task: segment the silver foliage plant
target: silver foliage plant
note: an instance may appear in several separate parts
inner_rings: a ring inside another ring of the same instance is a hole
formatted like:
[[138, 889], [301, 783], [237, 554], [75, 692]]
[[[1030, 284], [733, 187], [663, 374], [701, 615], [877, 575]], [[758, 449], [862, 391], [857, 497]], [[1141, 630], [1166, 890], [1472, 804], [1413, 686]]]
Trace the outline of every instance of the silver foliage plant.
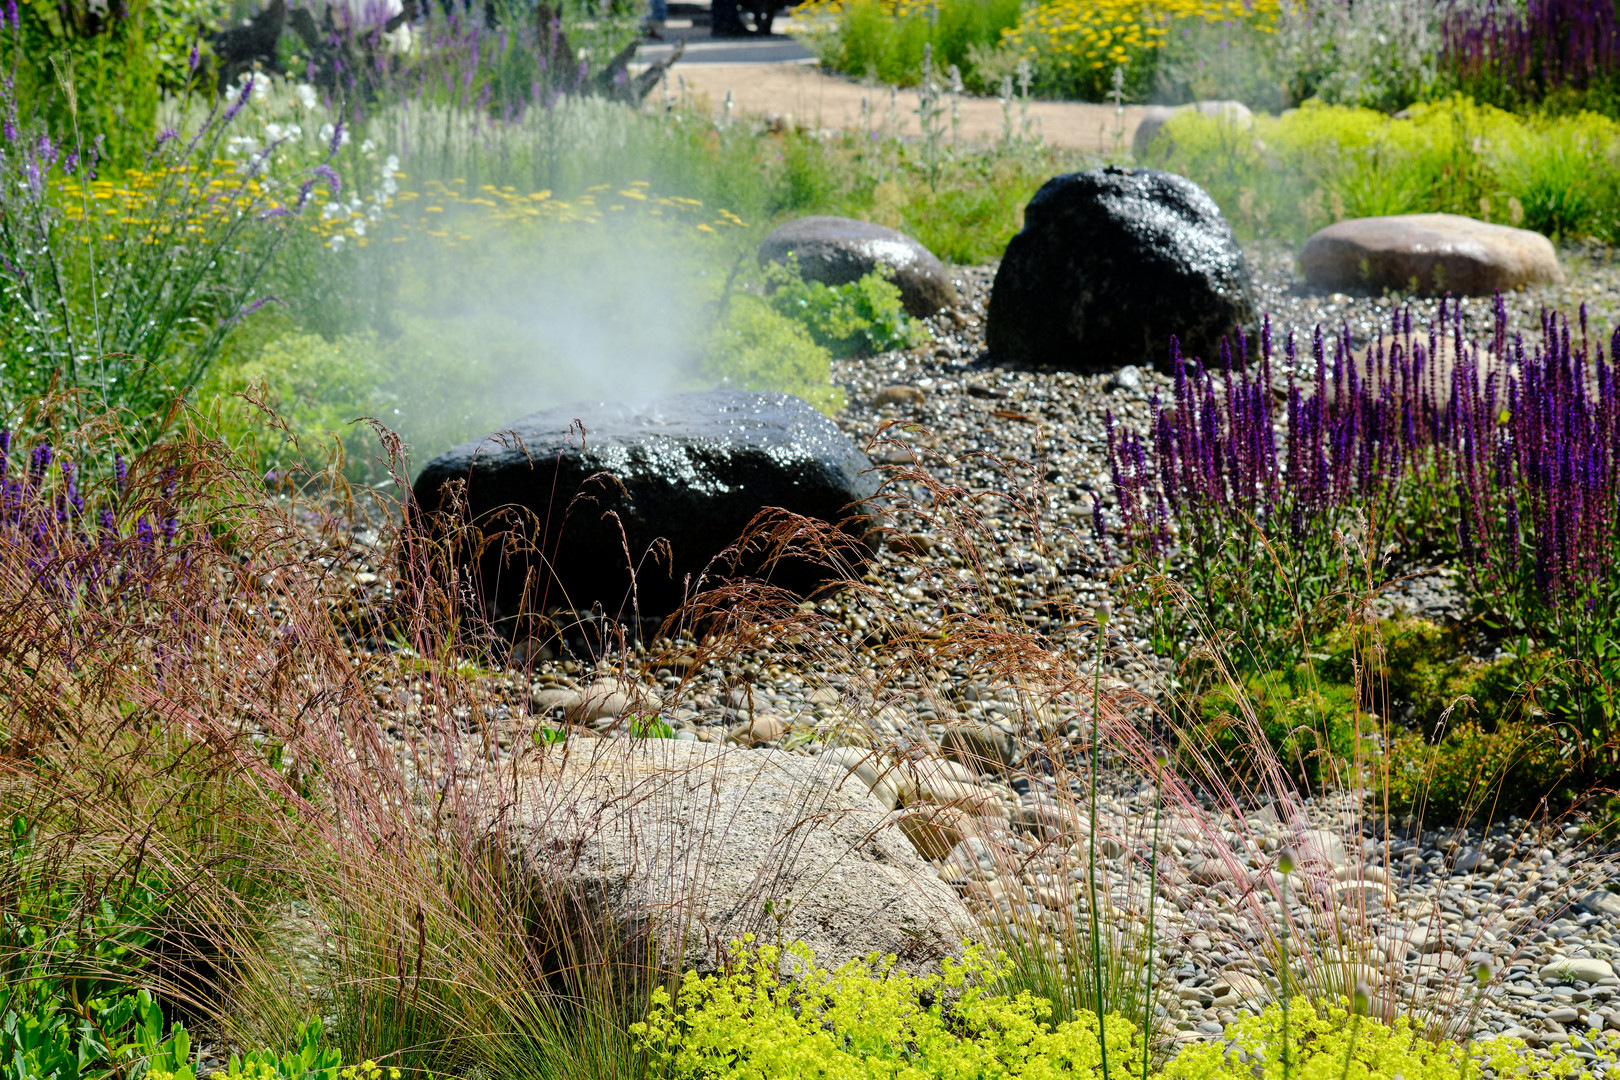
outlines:
[[1277, 25], [1273, 46], [1278, 71], [1288, 96], [1297, 102], [1313, 96], [1330, 103], [1394, 110], [1423, 97], [1436, 81], [1441, 24], [1448, 5], [1432, 0], [1285, 0]]

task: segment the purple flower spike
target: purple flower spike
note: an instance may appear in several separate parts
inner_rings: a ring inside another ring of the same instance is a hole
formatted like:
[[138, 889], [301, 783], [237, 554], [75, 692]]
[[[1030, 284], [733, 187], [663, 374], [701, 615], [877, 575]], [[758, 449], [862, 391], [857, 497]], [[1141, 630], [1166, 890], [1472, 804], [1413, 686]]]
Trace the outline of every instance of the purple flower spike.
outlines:
[[327, 164], [319, 164], [312, 170], [313, 174], [326, 182], [331, 198], [335, 200], [341, 195], [342, 183], [339, 174]]
[[227, 125], [231, 123], [248, 101], [253, 87], [256, 76], [250, 74], [244, 82], [240, 92], [224, 114], [222, 122]]

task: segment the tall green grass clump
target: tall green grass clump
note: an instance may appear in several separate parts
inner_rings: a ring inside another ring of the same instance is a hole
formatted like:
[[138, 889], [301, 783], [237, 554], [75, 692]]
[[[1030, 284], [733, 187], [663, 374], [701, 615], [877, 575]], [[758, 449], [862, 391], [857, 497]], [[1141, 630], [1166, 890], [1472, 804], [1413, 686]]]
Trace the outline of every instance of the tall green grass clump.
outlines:
[[936, 3], [907, 2], [897, 5], [886, 0], [852, 0], [817, 15], [824, 21], [808, 37], [823, 64], [839, 71], [900, 86], [915, 86], [922, 77], [925, 47], [942, 70], [955, 66], [971, 88], [981, 92], [994, 92], [998, 78], [980, 76], [975, 58], [1000, 43], [1003, 33], [1018, 24], [1022, 6], [1013, 0], [940, 0]]

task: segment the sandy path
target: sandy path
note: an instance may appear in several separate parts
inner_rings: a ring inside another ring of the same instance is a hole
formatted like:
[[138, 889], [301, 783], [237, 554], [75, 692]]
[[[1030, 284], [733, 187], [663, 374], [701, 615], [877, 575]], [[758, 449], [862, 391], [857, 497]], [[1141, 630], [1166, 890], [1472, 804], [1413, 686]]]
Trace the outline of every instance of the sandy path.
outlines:
[[[825, 73], [813, 64], [753, 63], [677, 64], [672, 71], [668, 91], [679, 99], [684, 81], [687, 100], [719, 114], [728, 91], [732, 93], [735, 112], [759, 115], [791, 116], [792, 122], [804, 127], [858, 128], [862, 123], [862, 100], [868, 100], [875, 124], [885, 130], [891, 107], [889, 88], [880, 85], [864, 86], [853, 80]], [[1116, 147], [1116, 118], [1113, 106], [1062, 102], [1030, 102], [1027, 108], [1036, 132], [1053, 146], [1108, 153]], [[989, 142], [1002, 137], [1003, 109], [995, 98], [962, 97], [959, 107], [961, 137], [974, 142]], [[918, 134], [918, 94], [913, 90], [899, 90], [895, 104], [903, 133]], [[1145, 109], [1139, 105], [1124, 107], [1118, 144], [1128, 154], [1133, 132]], [[648, 97], [648, 108], [661, 108], [663, 93], [656, 89]]]

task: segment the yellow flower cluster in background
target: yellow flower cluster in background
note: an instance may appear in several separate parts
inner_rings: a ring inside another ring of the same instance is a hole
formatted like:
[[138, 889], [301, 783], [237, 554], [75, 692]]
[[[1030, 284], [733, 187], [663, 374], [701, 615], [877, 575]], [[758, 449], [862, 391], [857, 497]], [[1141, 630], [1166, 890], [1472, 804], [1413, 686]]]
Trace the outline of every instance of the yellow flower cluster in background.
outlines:
[[1003, 43], [1039, 63], [1063, 71], [1105, 72], [1117, 67], [1129, 68], [1147, 52], [1162, 45], [1169, 25], [1177, 19], [1198, 19], [1206, 22], [1237, 21], [1272, 26], [1279, 9], [1278, 0], [1049, 0], [1026, 12], [1018, 25], [1006, 33]]
[[201, 233], [228, 224], [246, 213], [264, 214], [278, 208], [260, 178], [235, 175], [231, 162], [219, 161], [209, 171], [190, 167], [125, 171], [117, 182], [110, 179], [59, 178], [55, 184], [64, 222], [79, 229], [79, 242], [117, 239], [113, 227], [147, 229], [147, 243], [178, 235]]
[[[317, 186], [302, 215], [307, 227], [326, 245], [338, 251], [351, 242], [363, 248], [378, 234], [395, 243], [422, 237], [457, 244], [475, 239], [470, 229], [528, 226], [539, 224], [600, 224], [605, 216], [632, 212], [685, 220], [698, 231], [713, 234], [724, 229], [747, 227], [742, 219], [728, 210], [706, 211], [700, 200], [654, 194], [645, 180], [622, 186], [598, 185], [571, 199], [556, 198], [551, 191], [521, 192], [512, 187], [471, 186], [464, 180], [428, 182], [421, 191], [403, 190], [387, 204], [367, 204], [352, 196], [347, 202], [326, 201], [324, 187]], [[143, 231], [149, 244], [180, 235], [204, 233], [249, 213], [260, 216], [293, 211], [301, 194], [300, 187], [239, 174], [233, 162], [221, 161], [211, 170], [181, 169], [125, 172], [118, 180], [61, 178], [56, 184], [64, 223], [78, 230], [80, 243], [116, 240], [115, 228]], [[278, 204], [276, 196], [283, 194], [289, 205]]]
[[[885, 13], [896, 19], [931, 15], [937, 4], [937, 0], [882, 0], [882, 7]], [[802, 20], [821, 15], [835, 16], [847, 6], [849, 0], [806, 0], [793, 8], [794, 18]]]
[[655, 194], [645, 180], [623, 186], [597, 185], [570, 199], [556, 198], [551, 191], [523, 192], [511, 186], [471, 185], [464, 179], [427, 182], [421, 190], [402, 190], [383, 212], [365, 212], [358, 206], [329, 205], [314, 228], [332, 246], [339, 248], [349, 239], [365, 247], [374, 229], [385, 233], [389, 242], [404, 243], [421, 236], [455, 245], [474, 241], [476, 231], [488, 228], [526, 227], [544, 224], [600, 224], [606, 216], [638, 211], [653, 217], [686, 218], [697, 231], [712, 233], [728, 227], [747, 227], [743, 220], [724, 208], [709, 216], [700, 200]]

